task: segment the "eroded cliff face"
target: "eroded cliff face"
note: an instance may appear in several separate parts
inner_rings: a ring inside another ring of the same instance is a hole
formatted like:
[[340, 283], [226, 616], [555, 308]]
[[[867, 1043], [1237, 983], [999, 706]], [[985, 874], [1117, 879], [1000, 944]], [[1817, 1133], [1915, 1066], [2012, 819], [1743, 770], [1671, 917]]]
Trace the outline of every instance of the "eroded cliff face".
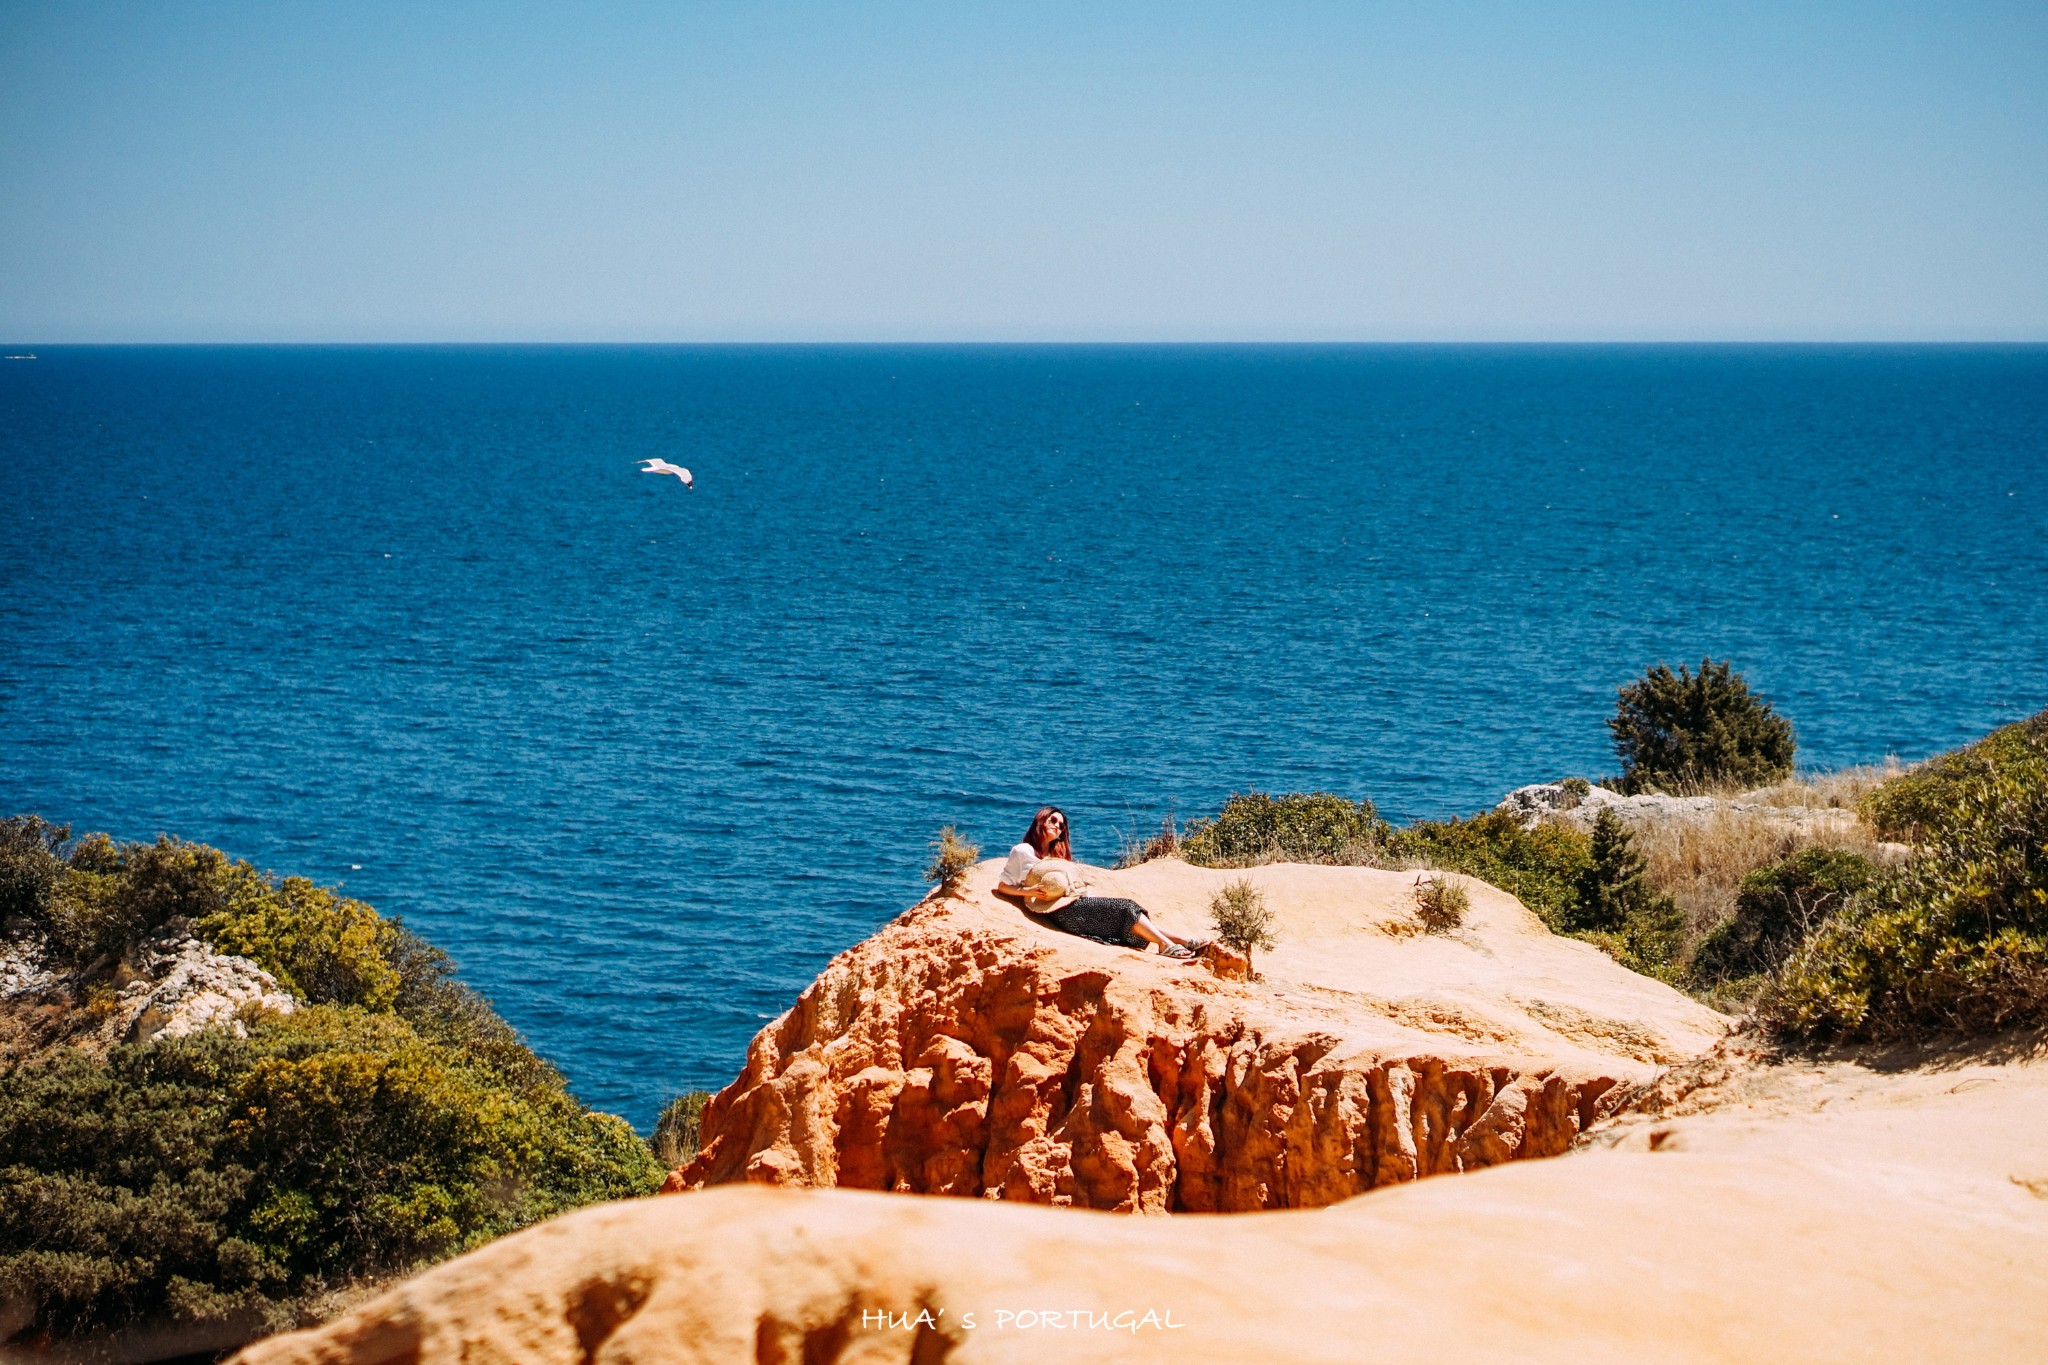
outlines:
[[1413, 912], [1414, 873], [1284, 865], [1228, 874], [1167, 861], [1097, 877], [1102, 891], [1133, 896], [1171, 929], [1200, 932], [1209, 897], [1228, 880], [1249, 876], [1280, 920], [1281, 948], [1260, 958], [1262, 981], [1233, 981], [1213, 970], [1079, 940], [1041, 926], [989, 894], [997, 864], [977, 868], [962, 899], [927, 901], [832, 962], [791, 1010], [755, 1038], [743, 1073], [705, 1109], [700, 1157], [670, 1178], [672, 1191], [736, 1181], [979, 1196], [1108, 1210], [1223, 1212], [1322, 1206], [1379, 1186], [1561, 1152], [1628, 1088], [1716, 1041], [1725, 1021], [1674, 992], [1626, 972], [1587, 946], [1556, 939], [1505, 893], [1467, 879], [1474, 908], [1452, 935], [1422, 935]]
[[1353, 1365], [1364, 1359], [1537, 1363], [1986, 1362], [2037, 1360], [2048, 1331], [2048, 1163], [2037, 1135], [2048, 1125], [2048, 1062], [1969, 1064], [1946, 1058], [1903, 1072], [1895, 1056], [1876, 1069], [1845, 1061], [1691, 1075], [1681, 1102], [1601, 1131], [1561, 1160], [1511, 1163], [1467, 1178], [1404, 1184], [1325, 1210], [1171, 1222], [978, 1201], [739, 1186], [587, 1209], [501, 1240], [413, 1279], [328, 1326], [255, 1344], [238, 1365], [628, 1365], [632, 1362], [1017, 1365], [1144, 1361]]

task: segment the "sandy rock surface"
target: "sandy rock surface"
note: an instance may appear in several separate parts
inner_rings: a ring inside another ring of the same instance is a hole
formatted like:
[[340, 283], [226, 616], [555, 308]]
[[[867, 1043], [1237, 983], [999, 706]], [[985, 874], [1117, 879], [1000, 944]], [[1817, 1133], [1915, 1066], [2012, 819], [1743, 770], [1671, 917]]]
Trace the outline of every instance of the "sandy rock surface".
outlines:
[[895, 1362], [1006, 1365], [1055, 1361], [1342, 1362], [1454, 1359], [1467, 1362], [2002, 1362], [2040, 1359], [2048, 1315], [2048, 1064], [1946, 1064], [1893, 1073], [1856, 1065], [1743, 1067], [1563, 1157], [1379, 1190], [1330, 1209], [1209, 1218], [1143, 1219], [979, 1201], [740, 1187], [599, 1207], [514, 1236], [417, 1278], [327, 1327], [255, 1344], [239, 1365], [438, 1365], [442, 1362]]
[[1123, 1211], [1244, 1211], [1326, 1205], [1376, 1187], [1563, 1151], [1629, 1088], [1714, 1045], [1727, 1021], [1675, 991], [1624, 970], [1590, 946], [1553, 936], [1510, 895], [1464, 877], [1472, 908], [1459, 930], [1424, 935], [1414, 914], [1415, 873], [1284, 864], [1228, 873], [1166, 859], [1123, 871], [1090, 870], [1096, 894], [1131, 896], [1174, 932], [1203, 933], [1215, 891], [1241, 876], [1260, 888], [1278, 923], [1280, 946], [1257, 957], [1260, 982], [1229, 981], [1204, 968], [1076, 938], [1042, 926], [991, 893], [1000, 865], [992, 859], [969, 873], [961, 899], [927, 901], [833, 961], [788, 1013], [757, 1035], [742, 1075], [705, 1109], [702, 1154], [670, 1181], [678, 1190], [734, 1182], [955, 1194]]

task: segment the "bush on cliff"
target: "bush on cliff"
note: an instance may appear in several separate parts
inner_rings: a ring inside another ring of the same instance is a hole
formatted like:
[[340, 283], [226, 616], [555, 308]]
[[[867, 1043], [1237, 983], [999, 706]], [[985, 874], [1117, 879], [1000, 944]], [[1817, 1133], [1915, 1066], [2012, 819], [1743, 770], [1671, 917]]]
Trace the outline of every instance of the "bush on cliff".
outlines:
[[1799, 943], [1845, 905], [1850, 897], [1870, 883], [1876, 868], [1870, 860], [1851, 850], [1828, 847], [1807, 847], [1774, 864], [1754, 870], [1742, 880], [1732, 915], [1709, 931], [1695, 951], [1687, 972], [1695, 985], [1714, 986], [1761, 977], [1776, 969]]
[[208, 847], [171, 840], [121, 846], [96, 835], [66, 847], [61, 828], [26, 819], [0, 822], [0, 881], [12, 931], [39, 934], [88, 996], [106, 989], [114, 962], [134, 942], [179, 915], [217, 948], [254, 957], [303, 1004], [292, 1016], [248, 1015], [244, 1039], [223, 1031], [111, 1048], [103, 1060], [66, 1050], [0, 1075], [0, 1300], [22, 1295], [38, 1305], [37, 1327], [58, 1336], [146, 1320], [291, 1319], [297, 1304], [336, 1284], [413, 1268], [579, 1204], [650, 1192], [662, 1170], [622, 1119], [583, 1110], [561, 1080], [482, 999], [453, 979], [447, 956], [365, 905], [298, 879], [275, 880]]
[[1608, 722], [1616, 752], [1624, 764], [1623, 789], [1630, 794], [1653, 791], [1687, 792], [1713, 788], [1760, 786], [1783, 778], [1791, 773], [1796, 746], [1792, 724], [1774, 712], [1770, 703], [1750, 692], [1745, 680], [1727, 663], [1703, 659], [1696, 674], [1682, 665], [1675, 673], [1662, 663], [1619, 691], [1616, 715]]
[[1460, 927], [1470, 907], [1469, 895], [1463, 888], [1439, 875], [1418, 882], [1414, 890], [1418, 919], [1425, 931], [1432, 934], [1447, 934]]
[[1191, 821], [1179, 836], [1179, 854], [1192, 864], [1213, 867], [1243, 867], [1275, 862], [1294, 862], [1373, 866], [1380, 862], [1392, 830], [1369, 800], [1354, 801], [1329, 793], [1290, 793], [1275, 798], [1259, 791], [1232, 795], [1215, 819]]
[[0, 932], [11, 922], [34, 923], [55, 887], [66, 875], [68, 865], [61, 853], [70, 836], [70, 826], [55, 825], [33, 814], [0, 820]]
[[1973, 743], [1918, 765], [1876, 787], [1859, 802], [1860, 813], [1867, 822], [1887, 838], [1919, 841], [1945, 826], [1961, 798], [2002, 767], [2027, 762], [2032, 745], [2048, 732], [2048, 709], [2023, 720], [1997, 729]]
[[1219, 941], [1227, 947], [1246, 956], [1248, 966], [1254, 951], [1275, 948], [1278, 942], [1275, 918], [1262, 893], [1249, 879], [1241, 878], [1227, 884], [1212, 896], [1208, 910]]
[[[2029, 723], [1996, 733], [1997, 743], [1976, 745], [1901, 778], [1910, 797], [1911, 823], [1924, 841], [1906, 863], [1880, 872], [1792, 954], [1757, 1006], [1760, 1021], [1783, 1036], [1808, 1041], [1892, 1041], [1940, 1035], [1970, 1035], [2048, 1023], [2048, 727]], [[1894, 797], [1893, 811], [1908, 809], [1907, 797]]]
[[965, 873], [973, 867], [980, 856], [978, 846], [960, 837], [955, 826], [947, 825], [941, 828], [931, 843], [932, 857], [925, 871], [925, 879], [935, 883], [938, 895], [949, 897], [957, 895]]

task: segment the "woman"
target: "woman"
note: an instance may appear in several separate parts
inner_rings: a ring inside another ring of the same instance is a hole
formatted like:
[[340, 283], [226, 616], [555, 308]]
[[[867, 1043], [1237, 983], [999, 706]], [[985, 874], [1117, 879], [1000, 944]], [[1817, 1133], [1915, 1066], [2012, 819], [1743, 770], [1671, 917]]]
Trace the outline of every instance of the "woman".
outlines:
[[1038, 809], [1023, 841], [1012, 847], [996, 890], [1000, 894], [1017, 898], [1065, 932], [1144, 950], [1148, 944], [1157, 946], [1163, 955], [1178, 959], [1192, 958], [1208, 941], [1181, 938], [1155, 925], [1140, 905], [1128, 899], [1068, 894], [1049, 900], [1047, 886], [1033, 880], [1032, 867], [1049, 858], [1072, 862], [1068, 822], [1062, 810], [1049, 806]]

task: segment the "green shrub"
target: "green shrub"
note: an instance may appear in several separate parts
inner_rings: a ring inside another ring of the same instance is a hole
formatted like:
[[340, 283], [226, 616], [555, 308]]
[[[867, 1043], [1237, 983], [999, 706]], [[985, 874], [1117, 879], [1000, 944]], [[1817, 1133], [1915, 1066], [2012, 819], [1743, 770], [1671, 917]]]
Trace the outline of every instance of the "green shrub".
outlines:
[[364, 1275], [401, 1271], [453, 1253], [580, 1203], [647, 1192], [659, 1178], [658, 1167], [621, 1119], [583, 1112], [565, 1093], [517, 1097], [461, 1053], [424, 1040], [402, 1019], [346, 1007], [319, 1006], [255, 1022], [247, 1039], [217, 1032], [114, 1049], [103, 1064], [71, 1051], [0, 1077], [0, 1297], [23, 1293], [40, 1305], [39, 1326], [59, 1336], [146, 1319], [211, 1319], [251, 1312], [284, 1321], [293, 1300]]
[[1527, 830], [1509, 813], [1492, 810], [1467, 820], [1419, 821], [1395, 833], [1389, 843], [1390, 854], [1436, 869], [1468, 874], [1514, 895], [1554, 931], [1565, 932], [1577, 898], [1580, 878], [1590, 859], [1590, 841], [1584, 833], [1565, 825], [1546, 823]]
[[2048, 733], [2048, 709], [2026, 719], [1993, 731], [1974, 743], [1915, 766], [1868, 793], [1858, 805], [1863, 819], [1885, 837], [1918, 841], [1943, 828], [1963, 796], [2005, 765], [2028, 762], [2035, 741]]
[[[153, 844], [117, 845], [102, 835], [89, 835], [72, 846], [67, 860], [54, 859], [54, 847], [69, 828], [25, 825], [34, 816], [8, 821], [0, 836], [0, 877], [8, 866], [29, 866], [38, 880], [33, 894], [22, 892], [23, 919], [43, 933], [59, 961], [79, 969], [115, 959], [176, 917], [189, 921], [192, 931], [222, 952], [248, 957], [273, 975], [295, 996], [316, 1003], [356, 1004], [375, 1011], [390, 1008], [401, 983], [391, 960], [397, 927], [368, 906], [294, 876], [278, 881], [212, 847], [162, 836]], [[40, 862], [32, 850], [39, 842], [47, 851]]]
[[1759, 1019], [1782, 1036], [1809, 1041], [1913, 1040], [1938, 1035], [1973, 1035], [2048, 1022], [2048, 729], [2032, 726], [2000, 733], [2000, 742], [1940, 771], [1937, 786], [1920, 787], [1912, 823], [1927, 839], [1907, 863], [1880, 872], [1791, 956], [1758, 1005]]
[[688, 1164], [700, 1151], [701, 1114], [711, 1097], [710, 1091], [688, 1091], [673, 1098], [661, 1111], [649, 1141], [654, 1157], [664, 1169], [673, 1170]]
[[518, 1033], [477, 993], [453, 977], [454, 966], [444, 951], [421, 939], [397, 920], [390, 921], [386, 945], [387, 960], [399, 979], [392, 1008], [424, 1038], [459, 1050], [472, 1060], [496, 1073], [505, 1083], [522, 1093], [563, 1091], [566, 1081], [553, 1065], [530, 1050]]
[[1876, 869], [1870, 860], [1850, 850], [1810, 846], [1775, 864], [1754, 871], [1744, 878], [1736, 897], [1734, 914], [1710, 931], [1695, 951], [1688, 969], [1691, 980], [1700, 985], [1714, 985], [1767, 974], [1777, 968], [1795, 946], [1869, 883]]
[[1418, 882], [1415, 889], [1418, 916], [1426, 933], [1443, 934], [1460, 927], [1469, 908], [1469, 895], [1464, 889], [1438, 875]]
[[[375, 1012], [391, 1009], [400, 987], [400, 976], [389, 961], [395, 925], [364, 903], [340, 896], [301, 877], [288, 877], [273, 885], [259, 875], [249, 893], [236, 895], [218, 911], [194, 920], [194, 930], [222, 952], [248, 957], [273, 975], [294, 995], [313, 1002], [358, 1005]], [[246, 864], [236, 864], [235, 877], [254, 873]]]
[[75, 968], [87, 1000], [111, 988], [105, 962], [178, 915], [218, 947], [255, 958], [304, 1004], [292, 1016], [251, 1015], [246, 1039], [221, 1031], [110, 1049], [103, 1062], [68, 1049], [0, 1075], [0, 1300], [23, 1294], [40, 1306], [37, 1327], [58, 1337], [145, 1320], [290, 1319], [296, 1303], [341, 1282], [409, 1269], [584, 1202], [647, 1193], [663, 1171], [622, 1119], [583, 1110], [560, 1079], [482, 999], [452, 979], [447, 956], [367, 906], [293, 877], [279, 883], [208, 847], [164, 838], [151, 845], [117, 845], [97, 835], [77, 842], [53, 879], [25, 846], [34, 841], [55, 856], [64, 832], [15, 820], [0, 829], [0, 868], [27, 865], [26, 915]]
[[1392, 830], [1370, 801], [1354, 801], [1329, 793], [1289, 793], [1276, 798], [1259, 792], [1232, 795], [1216, 818], [1190, 822], [1180, 837], [1180, 854], [1190, 863], [1213, 867], [1242, 867], [1274, 862], [1378, 865]]
[[1226, 946], [1246, 955], [1248, 963], [1254, 950], [1274, 948], [1278, 942], [1272, 914], [1261, 892], [1247, 879], [1241, 878], [1228, 883], [1212, 897], [1209, 910], [1220, 941]]
[[930, 845], [933, 856], [925, 871], [925, 879], [936, 884], [941, 895], [956, 895], [961, 877], [979, 860], [979, 846], [960, 838], [954, 825], [943, 826]]
[[1630, 793], [1663, 790], [1683, 792], [1704, 788], [1759, 786], [1782, 779], [1791, 773], [1796, 745], [1792, 724], [1774, 713], [1770, 703], [1752, 694], [1730, 663], [1702, 659], [1698, 673], [1658, 665], [1619, 692], [1616, 716], [1608, 722], [1624, 771], [1624, 790]]
[[60, 851], [70, 836], [70, 826], [54, 825], [33, 814], [0, 820], [0, 931], [12, 920], [41, 924], [50, 897], [68, 869]]

